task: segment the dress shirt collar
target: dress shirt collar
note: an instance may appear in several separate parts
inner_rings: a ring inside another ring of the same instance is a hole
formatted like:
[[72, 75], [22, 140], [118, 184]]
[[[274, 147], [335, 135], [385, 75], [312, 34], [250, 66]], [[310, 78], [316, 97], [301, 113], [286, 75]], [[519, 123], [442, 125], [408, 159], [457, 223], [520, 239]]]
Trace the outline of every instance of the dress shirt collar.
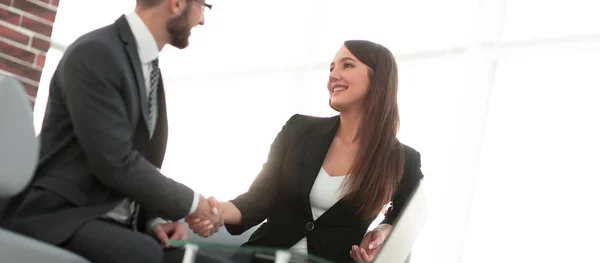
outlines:
[[133, 11], [125, 16], [136, 40], [137, 48], [141, 63], [144, 64], [149, 63], [155, 59], [158, 58], [159, 52], [156, 42], [150, 31], [136, 12]]

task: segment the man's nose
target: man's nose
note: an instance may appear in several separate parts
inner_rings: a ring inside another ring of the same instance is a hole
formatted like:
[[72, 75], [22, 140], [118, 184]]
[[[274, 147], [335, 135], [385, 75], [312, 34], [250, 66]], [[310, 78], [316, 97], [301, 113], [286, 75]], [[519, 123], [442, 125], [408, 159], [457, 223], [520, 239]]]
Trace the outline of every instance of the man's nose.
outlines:
[[205, 21], [204, 14], [203, 12], [199, 20], [198, 25], [204, 25]]

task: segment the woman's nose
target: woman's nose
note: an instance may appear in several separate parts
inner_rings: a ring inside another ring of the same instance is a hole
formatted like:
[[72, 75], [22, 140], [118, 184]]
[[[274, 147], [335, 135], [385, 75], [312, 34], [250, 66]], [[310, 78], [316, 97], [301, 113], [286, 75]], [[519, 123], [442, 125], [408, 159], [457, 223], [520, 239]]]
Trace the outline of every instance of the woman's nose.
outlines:
[[329, 75], [329, 79], [330, 81], [339, 80], [341, 77], [339, 73], [336, 69], [335, 69], [331, 71]]

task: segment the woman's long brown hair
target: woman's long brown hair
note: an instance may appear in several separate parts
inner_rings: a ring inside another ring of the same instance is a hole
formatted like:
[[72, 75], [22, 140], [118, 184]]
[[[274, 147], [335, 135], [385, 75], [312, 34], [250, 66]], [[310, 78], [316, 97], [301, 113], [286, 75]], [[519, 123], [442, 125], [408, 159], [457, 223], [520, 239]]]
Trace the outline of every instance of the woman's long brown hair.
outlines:
[[386, 204], [391, 201], [399, 183], [404, 169], [404, 152], [396, 137], [399, 129], [399, 113], [397, 100], [398, 80], [398, 70], [394, 56], [388, 49], [379, 44], [363, 40], [351, 40], [345, 42], [344, 46], [358, 59], [369, 67], [370, 86], [366, 94], [362, 118], [358, 128], [359, 144], [358, 150], [350, 170], [350, 175], [344, 183], [344, 199], [353, 200], [357, 205], [357, 214], [363, 218], [369, 218], [376, 217]]

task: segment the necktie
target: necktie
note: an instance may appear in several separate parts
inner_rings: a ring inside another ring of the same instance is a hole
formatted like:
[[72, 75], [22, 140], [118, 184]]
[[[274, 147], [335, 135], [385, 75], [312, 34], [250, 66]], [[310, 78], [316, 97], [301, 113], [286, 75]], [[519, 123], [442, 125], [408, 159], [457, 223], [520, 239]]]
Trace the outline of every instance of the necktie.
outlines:
[[[158, 59], [156, 59], [151, 62], [150, 83], [150, 88], [148, 94], [148, 117], [149, 123], [150, 137], [152, 137], [155, 128], [156, 120], [156, 114], [157, 109], [156, 104], [156, 92], [158, 88], [160, 77], [160, 71], [158, 65]], [[139, 205], [134, 202], [130, 203], [133, 211], [131, 219], [131, 223], [134, 230], [138, 230], [137, 228], [139, 212]]]
[[138, 231], [138, 228], [137, 223], [138, 225], [139, 209], [140, 209], [139, 205], [132, 201], [130, 204], [130, 211], [132, 210], [133, 212], [131, 218], [131, 224], [133, 229], [137, 231]]
[[160, 71], [158, 65], [158, 59], [154, 59], [151, 63], [152, 68], [150, 74], [150, 87], [148, 95], [148, 108], [149, 114], [148, 113], [149, 120], [150, 136], [151, 138], [155, 127], [157, 110], [156, 109], [156, 93], [158, 88], [160, 77]]

